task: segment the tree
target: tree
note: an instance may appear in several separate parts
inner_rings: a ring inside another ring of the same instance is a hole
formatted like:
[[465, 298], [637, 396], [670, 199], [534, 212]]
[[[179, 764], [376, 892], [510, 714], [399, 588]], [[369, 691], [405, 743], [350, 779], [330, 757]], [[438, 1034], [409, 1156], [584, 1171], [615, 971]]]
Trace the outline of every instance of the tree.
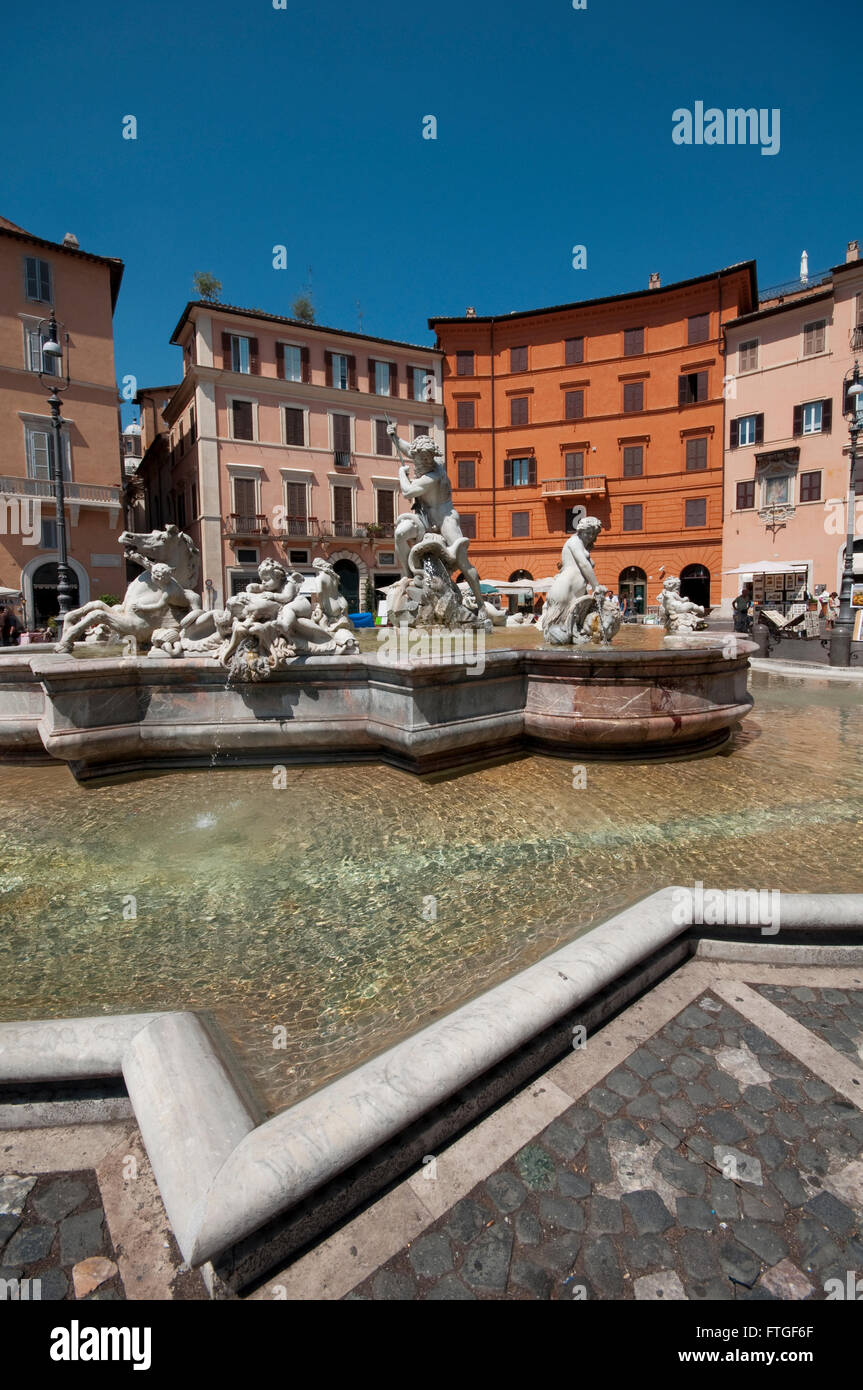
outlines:
[[314, 324], [316, 320], [314, 305], [311, 298], [308, 294], [302, 293], [297, 296], [292, 305], [292, 317], [301, 322], [310, 324]]
[[198, 298], [205, 301], [212, 302], [218, 302], [222, 289], [222, 284], [215, 276], [208, 272], [196, 271], [193, 276], [193, 288]]

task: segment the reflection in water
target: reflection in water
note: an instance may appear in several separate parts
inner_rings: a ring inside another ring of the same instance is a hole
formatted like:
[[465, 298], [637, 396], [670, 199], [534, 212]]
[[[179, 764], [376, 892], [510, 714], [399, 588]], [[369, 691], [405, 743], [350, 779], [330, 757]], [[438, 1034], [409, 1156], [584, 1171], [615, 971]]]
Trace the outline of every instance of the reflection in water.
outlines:
[[[79, 787], [63, 768], [0, 767], [0, 939], [1, 1017], [8, 1019], [161, 1008], [211, 1009], [232, 1036], [273, 1109], [285, 1105], [659, 886], [698, 879], [717, 886], [813, 891], [860, 891], [863, 859], [862, 731], [856, 691], [755, 676], [755, 709], [723, 754], [686, 763], [588, 763], [586, 789], [575, 789], [571, 762], [538, 756], [430, 784], [386, 767], [352, 766], [288, 769], [286, 789], [275, 790], [271, 770], [191, 772], [101, 787]], [[273, 1050], [274, 1028], [287, 1029], [287, 1048]]]

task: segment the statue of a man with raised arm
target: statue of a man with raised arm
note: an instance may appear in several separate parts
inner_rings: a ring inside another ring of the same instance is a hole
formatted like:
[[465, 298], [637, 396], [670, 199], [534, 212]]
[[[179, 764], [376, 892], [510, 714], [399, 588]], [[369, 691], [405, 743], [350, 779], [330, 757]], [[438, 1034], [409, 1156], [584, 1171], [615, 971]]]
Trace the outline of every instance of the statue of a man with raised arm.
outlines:
[[[448, 575], [460, 569], [469, 586], [480, 614], [484, 614], [484, 601], [478, 573], [468, 557], [469, 541], [461, 530], [459, 515], [453, 504], [451, 484], [446, 472], [445, 461], [430, 436], [421, 436], [410, 443], [399, 438], [395, 424], [389, 422], [387, 430], [403, 460], [398, 471], [401, 494], [412, 503], [412, 514], [399, 518], [394, 531], [394, 544], [402, 575], [407, 578], [422, 573], [425, 559], [429, 557], [441, 561]], [[415, 468], [411, 477], [410, 462]]]

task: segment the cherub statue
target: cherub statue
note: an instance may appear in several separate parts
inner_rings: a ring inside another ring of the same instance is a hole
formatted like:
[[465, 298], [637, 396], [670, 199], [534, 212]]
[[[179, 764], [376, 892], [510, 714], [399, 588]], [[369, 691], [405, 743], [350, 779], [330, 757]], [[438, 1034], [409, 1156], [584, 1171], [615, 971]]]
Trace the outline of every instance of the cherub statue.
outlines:
[[683, 597], [680, 593], [680, 578], [669, 575], [664, 581], [663, 588], [657, 599], [660, 612], [660, 621], [669, 635], [674, 635], [703, 630], [707, 627], [704, 617], [705, 611], [703, 607]]

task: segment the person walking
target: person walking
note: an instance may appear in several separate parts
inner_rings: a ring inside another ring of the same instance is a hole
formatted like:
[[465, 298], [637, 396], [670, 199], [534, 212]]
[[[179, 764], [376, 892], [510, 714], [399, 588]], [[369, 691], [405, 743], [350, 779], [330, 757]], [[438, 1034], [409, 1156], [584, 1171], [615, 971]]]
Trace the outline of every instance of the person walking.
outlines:
[[751, 583], [746, 583], [741, 592], [732, 602], [734, 632], [747, 633], [751, 631], [752, 623], [751, 611], [752, 607], [753, 587]]

